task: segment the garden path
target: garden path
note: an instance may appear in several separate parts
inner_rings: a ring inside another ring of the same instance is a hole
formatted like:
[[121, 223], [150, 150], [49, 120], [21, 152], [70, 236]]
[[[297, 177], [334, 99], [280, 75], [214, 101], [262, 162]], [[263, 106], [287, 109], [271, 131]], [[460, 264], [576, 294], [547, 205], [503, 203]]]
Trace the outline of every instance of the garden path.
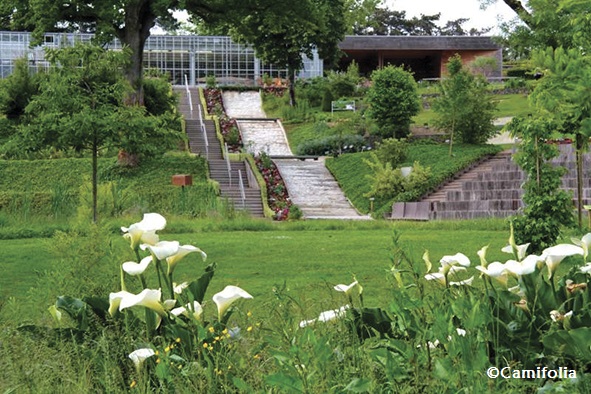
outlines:
[[[351, 220], [370, 219], [368, 215], [361, 215], [352, 206], [330, 173], [325, 167], [323, 157], [317, 160], [275, 159], [274, 162], [282, 176], [287, 187], [291, 199], [302, 211], [304, 218], [311, 219], [347, 219]], [[280, 120], [266, 118], [259, 92], [224, 92], [223, 97], [225, 110], [228, 115], [237, 119], [245, 147], [252, 153], [264, 152], [272, 156], [293, 156]]]

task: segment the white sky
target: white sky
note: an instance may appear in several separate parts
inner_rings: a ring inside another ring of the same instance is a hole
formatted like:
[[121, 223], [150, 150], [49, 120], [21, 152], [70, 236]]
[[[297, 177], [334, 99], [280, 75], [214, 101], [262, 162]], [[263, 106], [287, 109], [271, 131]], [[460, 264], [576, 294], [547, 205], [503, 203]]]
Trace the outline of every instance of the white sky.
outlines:
[[440, 24], [442, 25], [449, 20], [453, 20], [461, 18], [469, 18], [470, 20], [464, 24], [465, 28], [478, 28], [493, 27], [491, 34], [498, 33], [499, 20], [504, 21], [512, 20], [516, 15], [503, 1], [497, 0], [495, 4], [488, 6], [486, 10], [480, 9], [480, 0], [384, 0], [384, 5], [393, 10], [402, 11], [406, 11], [406, 17], [420, 16], [420, 14], [430, 15], [434, 14], [441, 13]]

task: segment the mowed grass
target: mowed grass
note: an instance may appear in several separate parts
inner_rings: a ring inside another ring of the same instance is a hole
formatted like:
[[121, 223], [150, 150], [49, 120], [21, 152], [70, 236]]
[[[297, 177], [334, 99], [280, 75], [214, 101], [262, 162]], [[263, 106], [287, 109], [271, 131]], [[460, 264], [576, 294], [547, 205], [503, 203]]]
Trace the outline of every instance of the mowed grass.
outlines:
[[[263, 314], [265, 306], [273, 297], [274, 288], [280, 288], [285, 283], [292, 296], [310, 300], [310, 309], [315, 311], [337, 306], [331, 299], [338, 296], [331, 287], [340, 283], [349, 284], [354, 274], [364, 287], [365, 299], [368, 305], [388, 305], [390, 297], [390, 263], [393, 230], [398, 228], [401, 243], [417, 264], [424, 264], [421, 257], [427, 248], [435, 264], [442, 256], [461, 252], [467, 254], [475, 266], [479, 262], [476, 251], [485, 245], [490, 245], [490, 259], [505, 259], [506, 255], [499, 250], [507, 243], [508, 233], [502, 226], [486, 224], [481, 226], [476, 222], [460, 224], [456, 223], [408, 223], [398, 222], [369, 224], [365, 223], [352, 223], [340, 228], [338, 223], [327, 222], [313, 225], [308, 229], [299, 229], [288, 223], [262, 231], [208, 231], [162, 235], [160, 239], [173, 240], [198, 246], [208, 254], [208, 261], [217, 263], [216, 273], [208, 291], [208, 298], [228, 284], [241, 286], [254, 296], [254, 300], [248, 302], [248, 307]], [[14, 297], [18, 300], [26, 297], [29, 289], [43, 280], [43, 271], [60, 270], [60, 260], [48, 252], [51, 239], [0, 240], [3, 257], [0, 261], [0, 298]], [[176, 283], [193, 280], [202, 274], [205, 265], [197, 255], [190, 255], [178, 265], [175, 275]], [[113, 233], [112, 243], [125, 246], [126, 240]], [[122, 262], [132, 259], [131, 251], [123, 248]], [[149, 278], [151, 288], [158, 286], [154, 275]], [[37, 300], [44, 305], [50, 305], [54, 300]], [[113, 277], [117, 277], [119, 270], [115, 265], [112, 270]], [[128, 278], [129, 285], [134, 285], [134, 278]], [[85, 294], [67, 294], [80, 297]], [[65, 295], [68, 289], [61, 289]]]

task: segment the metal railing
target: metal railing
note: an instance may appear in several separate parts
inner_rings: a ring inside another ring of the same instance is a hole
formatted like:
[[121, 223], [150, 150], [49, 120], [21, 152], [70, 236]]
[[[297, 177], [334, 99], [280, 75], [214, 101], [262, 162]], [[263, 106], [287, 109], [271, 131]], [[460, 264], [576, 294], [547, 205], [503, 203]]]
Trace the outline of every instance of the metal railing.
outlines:
[[229, 180], [229, 185], [231, 188], [232, 184], [231, 165], [230, 161], [229, 156], [228, 146], [227, 143], [224, 143], [224, 154], [226, 162]]
[[193, 108], [192, 99], [189, 87], [187, 75], [185, 73], [184, 77], [185, 81], [185, 87], [189, 105], [190, 109], [190, 118], [193, 119]]
[[244, 185], [243, 183], [241, 170], [238, 170], [238, 175], [240, 192], [241, 194], [242, 204], [242, 208], [246, 207], [245, 206], [245, 202], [246, 198]]
[[200, 125], [201, 130], [204, 140], [206, 156], [207, 161], [208, 160], [209, 154], [209, 145], [206, 127], [202, 116], [203, 110], [201, 104], [198, 104], [198, 109]]

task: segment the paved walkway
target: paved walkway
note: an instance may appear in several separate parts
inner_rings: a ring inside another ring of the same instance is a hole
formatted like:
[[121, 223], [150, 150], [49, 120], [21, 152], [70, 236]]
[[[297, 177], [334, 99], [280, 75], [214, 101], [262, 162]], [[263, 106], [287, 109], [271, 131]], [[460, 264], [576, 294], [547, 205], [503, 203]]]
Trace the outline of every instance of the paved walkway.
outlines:
[[[324, 164], [324, 158], [315, 161], [311, 160], [283, 159], [274, 161], [284, 180], [292, 200], [302, 211], [304, 218], [311, 219], [346, 219], [351, 220], [370, 219], [369, 216], [360, 215], [352, 206]], [[228, 115], [237, 118], [244, 144], [249, 152], [254, 153], [265, 152], [270, 155], [285, 156], [292, 156], [283, 127], [279, 121], [260, 119], [265, 117], [259, 92], [228, 92], [223, 94], [224, 106]]]

